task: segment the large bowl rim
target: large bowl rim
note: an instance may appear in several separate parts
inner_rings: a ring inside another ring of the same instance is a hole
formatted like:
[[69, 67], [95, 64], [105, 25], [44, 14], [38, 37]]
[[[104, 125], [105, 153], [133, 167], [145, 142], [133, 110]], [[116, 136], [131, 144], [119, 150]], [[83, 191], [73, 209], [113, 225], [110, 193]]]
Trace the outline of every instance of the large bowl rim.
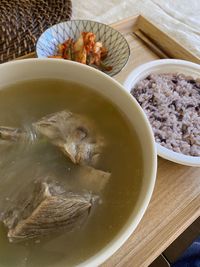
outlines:
[[[189, 61], [178, 59], [157, 59], [159, 60], [154, 60], [141, 65], [133, 70], [128, 76], [124, 82], [124, 86], [127, 92], [131, 93], [130, 92], [133, 87], [140, 79], [139, 77], [143, 75], [143, 73], [147, 71], [152, 73], [153, 72], [157, 72], [157, 70], [154, 71], [154, 67], [161, 67], [160, 71], [159, 69], [159, 74], [162, 70], [162, 67], [169, 66], [181, 66], [190, 69], [194, 69], [200, 71], [200, 65], [197, 64]], [[200, 167], [200, 157], [196, 157], [182, 154], [171, 150], [162, 146], [162, 145], [156, 143], [158, 155], [163, 158], [171, 161], [177, 163], [184, 165], [198, 167]]]
[[146, 125], [147, 126], [150, 139], [150, 144], [152, 151], [152, 158], [151, 173], [148, 174], [150, 178], [148, 182], [148, 188], [145, 189], [145, 191], [142, 202], [138, 208], [136, 215], [132, 212], [126, 224], [125, 225], [125, 229], [122, 229], [110, 242], [110, 243], [103, 248], [93, 256], [89, 258], [82, 263], [76, 266], [79, 267], [91, 267], [98, 266], [104, 262], [116, 252], [125, 242], [131, 235], [138, 225], [142, 218], [147, 208], [149, 203], [152, 196], [155, 185], [157, 170], [157, 156], [154, 139], [153, 132], [151, 128], [150, 124], [144, 113], [142, 109], [137, 102], [129, 93], [125, 91], [123, 86], [120, 83], [104, 73], [93, 68], [92, 67], [75, 62], [71, 61], [64, 61], [57, 59], [53, 60], [49, 59], [34, 59], [24, 59], [17, 61], [11, 61], [0, 65], [0, 69], [12, 65], [16, 65], [16, 67], [22, 67], [24, 64], [34, 62], [32, 63], [36, 64], [41, 61], [47, 64], [50, 64], [47, 62], [52, 62], [52, 64], [61, 64], [76, 65], [80, 69], [88, 69], [88, 73], [93, 71], [97, 77], [100, 76], [105, 79], [110, 83], [111, 83], [115, 86], [117, 90], [120, 90], [120, 93], [126, 95], [128, 101], [130, 101], [137, 106], [138, 110], [143, 118]]
[[107, 24], [93, 20], [81, 19], [69, 19], [71, 20], [63, 21], [53, 25], [45, 30], [39, 37], [36, 44], [36, 54], [38, 58], [41, 58], [38, 52], [38, 44], [40, 40], [46, 33], [48, 31], [54, 27], [55, 27], [62, 24], [66, 24], [70, 22], [77, 22], [81, 21], [86, 22], [91, 22], [97, 24], [102, 25], [106, 27], [111, 28], [111, 29], [119, 34], [126, 45], [127, 49], [127, 57], [122, 67], [117, 71], [111, 74], [108, 73], [106, 74], [112, 77], [116, 75], [122, 71], [125, 67], [126, 66], [131, 54], [130, 48], [129, 44], [127, 40], [121, 32], [116, 29], [112, 27], [112, 25]]

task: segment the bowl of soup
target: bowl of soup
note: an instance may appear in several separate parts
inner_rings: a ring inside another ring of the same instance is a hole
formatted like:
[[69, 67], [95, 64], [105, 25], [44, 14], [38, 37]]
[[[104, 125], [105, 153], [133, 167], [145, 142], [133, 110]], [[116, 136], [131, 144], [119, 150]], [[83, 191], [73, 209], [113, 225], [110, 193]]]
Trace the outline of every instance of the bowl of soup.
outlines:
[[0, 208], [0, 265], [17, 267], [26, 266], [60, 267], [69, 266], [97, 266], [106, 260], [121, 247], [138, 225], [146, 210], [152, 194], [156, 178], [157, 158], [153, 134], [149, 123], [139, 104], [127, 93], [119, 83], [107, 75], [93, 68], [75, 62], [46, 59], [28, 59], [2, 64], [0, 68]]

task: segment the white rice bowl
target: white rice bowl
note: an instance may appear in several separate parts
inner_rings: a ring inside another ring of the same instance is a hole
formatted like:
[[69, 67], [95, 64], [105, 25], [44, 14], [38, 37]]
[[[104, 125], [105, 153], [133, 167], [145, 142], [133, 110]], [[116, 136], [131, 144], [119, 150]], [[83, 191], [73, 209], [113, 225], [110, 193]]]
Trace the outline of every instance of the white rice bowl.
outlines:
[[[200, 118], [199, 114], [200, 106], [200, 81], [194, 91], [193, 79], [200, 79], [200, 66], [194, 63], [182, 60], [168, 59], [162, 59], [149, 62], [140, 66], [131, 72], [124, 84], [127, 91], [133, 94], [141, 105], [150, 122], [153, 129], [157, 146], [158, 155], [164, 158], [174, 162], [190, 166], [200, 166]], [[185, 76], [180, 76], [180, 79], [174, 81], [176, 89], [172, 91], [173, 85], [169, 74], [182, 74]], [[191, 78], [190, 82], [184, 80], [184, 78], [188, 79], [190, 76]], [[187, 138], [190, 139], [190, 144], [186, 143]]]

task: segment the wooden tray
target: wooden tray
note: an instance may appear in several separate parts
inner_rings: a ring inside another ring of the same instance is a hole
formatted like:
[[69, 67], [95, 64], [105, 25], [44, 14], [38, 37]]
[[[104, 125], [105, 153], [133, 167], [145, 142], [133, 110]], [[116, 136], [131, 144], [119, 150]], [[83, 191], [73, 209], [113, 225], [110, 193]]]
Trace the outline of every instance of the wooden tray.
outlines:
[[[150, 204], [142, 220], [137, 228], [126, 243], [106, 262], [101, 266], [108, 267], [114, 266], [121, 267], [147, 267], [197, 218], [200, 216], [200, 168], [189, 167], [176, 164], [158, 157], [158, 171], [156, 184]], [[128, 40], [131, 50], [131, 55], [127, 66], [115, 77], [119, 82], [123, 83], [127, 76], [134, 68], [143, 63], [160, 58], [178, 58], [192, 61], [196, 63], [200, 63], [200, 58], [197, 57], [177, 42], [164, 33], [142, 16], [138, 16], [117, 23], [112, 26], [123, 33]]]
[[[146, 267], [176, 239], [200, 214], [200, 169], [198, 168], [184, 166], [176, 164], [160, 158], [158, 158], [158, 171], [155, 189], [149, 206], [142, 220], [137, 228], [126, 243], [106, 262], [101, 266], [108, 267], [114, 266], [123, 267]], [[200, 63], [200, 58], [197, 57], [177, 42], [164, 33], [142, 16], [132, 17], [112, 25], [115, 28], [124, 34], [128, 41], [131, 49], [131, 55], [127, 66], [115, 78], [122, 83], [130, 72], [139, 65], [146, 62], [160, 58], [178, 58]], [[33, 57], [35, 54], [31, 54], [27, 57]]]

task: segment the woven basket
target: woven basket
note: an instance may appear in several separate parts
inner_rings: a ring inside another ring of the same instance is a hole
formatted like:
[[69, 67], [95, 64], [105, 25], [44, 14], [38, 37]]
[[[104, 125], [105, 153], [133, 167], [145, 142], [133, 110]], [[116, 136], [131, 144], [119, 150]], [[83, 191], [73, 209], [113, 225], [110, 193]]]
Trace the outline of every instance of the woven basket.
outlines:
[[64, 21], [69, 20], [71, 16], [72, 8], [71, 0], [0, 0], [0, 62], [2, 63], [8, 61], [35, 51], [36, 42], [39, 37], [46, 29], [54, 24]]

